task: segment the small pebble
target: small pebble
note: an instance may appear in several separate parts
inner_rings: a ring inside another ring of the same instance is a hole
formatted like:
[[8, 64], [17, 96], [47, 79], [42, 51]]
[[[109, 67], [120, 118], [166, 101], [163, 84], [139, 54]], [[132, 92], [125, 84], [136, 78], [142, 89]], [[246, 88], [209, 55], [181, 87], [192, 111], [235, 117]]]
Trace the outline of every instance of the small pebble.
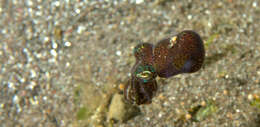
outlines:
[[253, 100], [253, 95], [251, 94], [248, 95], [248, 100], [251, 100], [249, 101]]
[[186, 114], [185, 117], [188, 121], [189, 120], [192, 118], [191, 114]]
[[115, 120], [120, 122], [124, 122], [130, 119], [138, 114], [139, 114], [140, 110], [139, 108], [130, 104], [125, 103], [124, 98], [124, 96], [120, 94], [115, 94], [112, 99], [111, 103], [109, 107], [108, 115], [107, 116], [109, 120]]
[[66, 41], [64, 45], [67, 47], [70, 47], [71, 46], [71, 42], [67, 41]]
[[121, 56], [122, 52], [121, 54], [121, 51], [117, 50], [119, 51], [116, 51], [116, 55], [119, 56]]
[[144, 0], [136, 0], [135, 4], [136, 2], [136, 4], [140, 4], [144, 2]]
[[206, 102], [204, 101], [202, 101], [201, 104], [201, 106], [206, 106]]

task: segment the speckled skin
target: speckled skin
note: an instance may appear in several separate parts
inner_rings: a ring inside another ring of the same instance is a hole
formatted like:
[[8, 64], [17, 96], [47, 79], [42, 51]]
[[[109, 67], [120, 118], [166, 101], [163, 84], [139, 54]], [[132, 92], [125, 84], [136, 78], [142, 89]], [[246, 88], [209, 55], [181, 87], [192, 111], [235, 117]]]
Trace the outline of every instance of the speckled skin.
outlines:
[[[152, 101], [152, 99], [155, 94], [157, 90], [157, 83], [155, 79], [157, 75], [155, 71], [152, 66], [143, 64], [142, 62], [137, 62], [132, 71], [132, 76], [130, 80], [128, 82], [124, 90], [124, 95], [125, 97], [130, 103], [139, 105], [144, 104], [150, 104]], [[138, 76], [138, 75], [146, 71], [148, 72], [152, 72], [149, 74], [151, 74], [148, 79], [145, 79]]]
[[152, 65], [153, 61], [153, 45], [149, 43], [140, 43], [142, 44], [138, 44], [134, 49], [134, 54], [137, 61], [142, 61], [143, 64], [147, 64]]
[[205, 54], [204, 45], [203, 47], [203, 42], [199, 35], [193, 31], [186, 30], [171, 38], [169, 38], [159, 41], [154, 50], [154, 66], [158, 75], [161, 77], [165, 77], [166, 78], [182, 73], [190, 73], [198, 71], [201, 67], [204, 60]]
[[133, 67], [131, 73], [131, 78], [125, 88], [124, 93], [125, 98], [131, 103], [139, 105], [144, 104], [150, 104], [152, 101], [152, 99], [157, 90], [157, 83], [155, 79], [158, 76], [167, 78], [181, 73], [190, 73], [198, 71], [201, 67], [204, 60], [205, 54], [203, 43], [199, 35], [195, 32], [186, 30], [173, 37], [159, 41], [153, 51], [153, 45], [148, 43], [142, 43], [138, 45], [134, 48], [134, 54], [136, 58], [136, 63]]
[[148, 82], [144, 82], [140, 80], [136, 79], [138, 78], [133, 78], [133, 79], [128, 81], [128, 84], [125, 89], [124, 94], [125, 97], [130, 103], [139, 105], [144, 104], [150, 104], [152, 101], [152, 99], [155, 94], [157, 90], [157, 83], [155, 79], [152, 80]]
[[152, 99], [155, 94], [157, 90], [157, 83], [155, 79], [157, 75], [153, 66], [153, 45], [148, 43], [141, 43], [134, 48], [134, 54], [136, 59], [136, 63], [133, 67], [131, 73], [131, 78], [128, 82], [124, 90], [124, 95], [125, 97], [130, 103], [139, 105], [144, 104], [150, 104], [152, 101]]

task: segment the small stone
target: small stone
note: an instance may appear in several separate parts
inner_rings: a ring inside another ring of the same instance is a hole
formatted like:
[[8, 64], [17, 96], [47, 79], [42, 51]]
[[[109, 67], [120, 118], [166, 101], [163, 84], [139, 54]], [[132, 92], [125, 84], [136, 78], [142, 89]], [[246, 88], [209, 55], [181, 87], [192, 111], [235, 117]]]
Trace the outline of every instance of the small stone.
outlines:
[[228, 93], [227, 89], [226, 91], [225, 89], [223, 92], [224, 95], [227, 95]]
[[124, 89], [124, 84], [119, 84], [119, 90], [123, 91]]
[[254, 99], [259, 99], [259, 96], [257, 94], [253, 94]]
[[19, 98], [16, 94], [14, 97], [13, 95], [13, 101], [15, 104], [19, 102]]
[[58, 44], [54, 42], [53, 41], [52, 46], [53, 49], [57, 49], [58, 48]]
[[71, 46], [71, 42], [67, 41], [67, 43], [66, 41], [64, 45], [67, 47], [70, 47]]
[[191, 119], [192, 118], [191, 114], [186, 114], [185, 117], [187, 120]]
[[50, 52], [52, 56], [56, 57], [57, 55], [57, 53], [53, 48]]
[[140, 4], [144, 2], [144, 0], [136, 0], [136, 4]]
[[232, 119], [233, 119], [233, 116], [231, 112], [228, 112], [226, 116], [227, 118]]
[[188, 15], [187, 17], [190, 21], [192, 19], [192, 15]]
[[109, 107], [108, 116], [108, 120], [113, 120], [121, 122], [125, 122], [130, 119], [134, 117], [139, 114], [140, 110], [138, 107], [130, 104], [125, 103], [124, 98], [124, 96], [120, 94], [115, 94], [112, 99], [111, 103]]
[[204, 101], [202, 101], [201, 104], [201, 106], [206, 106], [206, 102]]
[[253, 95], [251, 94], [248, 95], [248, 100], [253, 100]]
[[122, 52], [121, 54], [121, 51], [117, 50], [119, 51], [116, 51], [116, 55], [119, 56], [121, 56]]
[[253, 2], [252, 6], [255, 7], [257, 7], [257, 2]]

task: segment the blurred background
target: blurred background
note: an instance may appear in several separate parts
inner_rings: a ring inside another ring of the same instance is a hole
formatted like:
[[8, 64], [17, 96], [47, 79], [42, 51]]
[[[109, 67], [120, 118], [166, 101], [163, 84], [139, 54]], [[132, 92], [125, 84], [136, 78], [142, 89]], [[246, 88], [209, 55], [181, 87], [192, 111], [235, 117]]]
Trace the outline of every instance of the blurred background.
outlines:
[[[218, 126], [223, 127], [260, 127], [260, 121], [260, 6], [260, 2], [256, 0], [230, 0], [210, 1], [190, 0], [185, 1], [169, 0], [0, 0], [0, 7], [0, 107], [0, 127], [7, 127], [129, 127], [187, 127], [191, 126], [198, 127]], [[135, 63], [135, 59], [132, 53], [135, 46], [143, 41], [155, 44], [162, 39], [183, 31], [184, 30], [193, 30], [200, 34], [205, 44], [206, 56], [203, 67], [200, 71], [192, 74], [182, 74], [166, 79], [158, 79], [158, 91], [151, 104], [136, 107], [131, 105], [125, 104], [122, 98], [122, 90], [130, 75], [130, 70]]]

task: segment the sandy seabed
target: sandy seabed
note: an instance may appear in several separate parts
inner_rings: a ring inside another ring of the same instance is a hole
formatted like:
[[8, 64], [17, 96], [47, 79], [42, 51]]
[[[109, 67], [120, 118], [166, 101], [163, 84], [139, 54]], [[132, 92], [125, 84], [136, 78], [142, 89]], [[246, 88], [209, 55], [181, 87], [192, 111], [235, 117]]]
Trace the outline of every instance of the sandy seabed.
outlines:
[[[180, 32], [184, 30], [193, 30], [200, 34], [204, 41], [206, 52], [206, 57], [203, 68], [196, 73], [179, 75], [166, 79], [158, 79], [159, 90], [151, 105], [140, 106], [141, 114], [123, 123], [100, 122], [99, 126], [142, 127], [167, 127], [180, 126], [187, 127], [191, 126], [196, 127], [260, 127], [260, 28], [260, 2], [256, 0], [187, 1], [167, 0], [82, 0], [28, 0], [24, 1], [14, 0], [1, 0], [0, 5], [0, 107], [0, 127], [63, 127], [86, 126], [97, 126], [86, 119], [92, 119], [97, 109], [98, 105], [102, 103], [102, 96], [108, 96], [110, 90], [124, 83], [129, 77], [129, 72], [135, 61], [132, 53], [134, 46], [142, 42], [148, 42], [153, 44], [166, 37]], [[192, 116], [190, 109], [199, 105], [205, 106], [210, 101], [214, 101], [214, 111], [204, 116]], [[87, 106], [87, 113], [80, 114], [79, 110]], [[79, 94], [84, 88], [86, 92]], [[104, 117], [102, 120], [108, 121]]]

